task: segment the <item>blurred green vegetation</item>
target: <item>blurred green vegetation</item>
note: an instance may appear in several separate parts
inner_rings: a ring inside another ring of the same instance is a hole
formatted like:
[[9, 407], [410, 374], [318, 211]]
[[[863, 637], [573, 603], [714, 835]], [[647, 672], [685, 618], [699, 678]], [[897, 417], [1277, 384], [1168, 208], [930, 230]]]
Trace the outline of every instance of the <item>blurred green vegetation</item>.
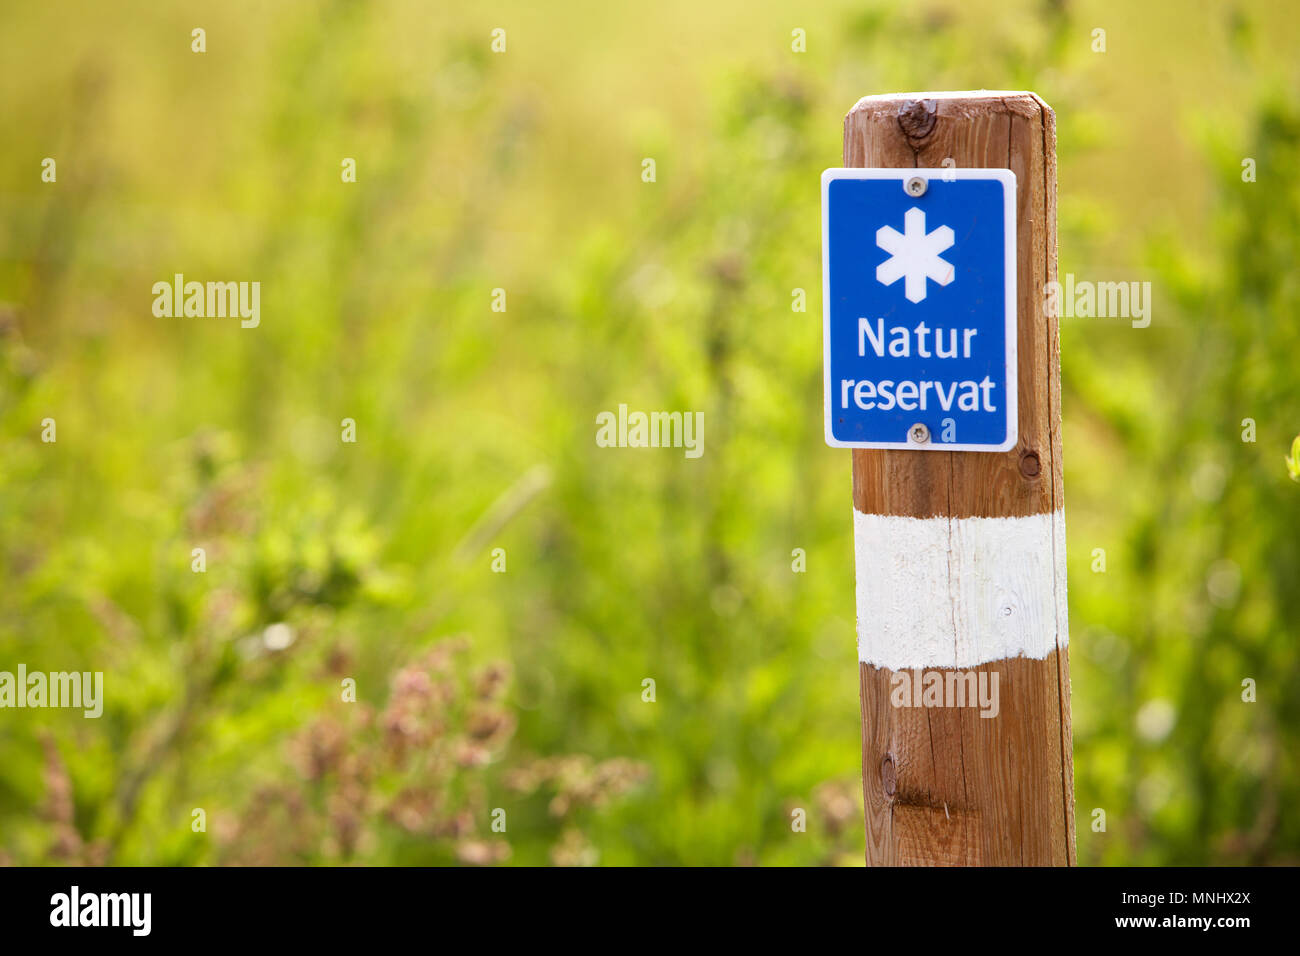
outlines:
[[[1153, 324], [1063, 319], [1062, 348], [1079, 861], [1086, 863], [1294, 863], [1300, 861], [1300, 656], [1300, 496], [1284, 461], [1300, 426], [1295, 359], [1300, 341], [1300, 114], [1294, 57], [1300, 13], [1286, 3], [833, 3], [465, 4], [234, 1], [161, 9], [151, 3], [4, 5], [0, 28], [0, 482], [0, 670], [104, 670], [107, 703], [98, 721], [60, 710], [0, 712], [0, 860], [21, 863], [862, 863], [848, 454], [822, 445], [818, 172], [839, 162], [841, 116], [864, 93], [926, 89], [1032, 88], [1057, 109], [1060, 141], [1061, 274], [1153, 282]], [[704, 411], [704, 456], [597, 448], [594, 416], [616, 406]], [[153, 317], [151, 285], [179, 271], [191, 279], [261, 281], [262, 323]], [[340, 182], [342, 158], [357, 159], [357, 183]], [[207, 30], [207, 53], [190, 52], [192, 28]], [[57, 183], [39, 180], [45, 156], [57, 159]], [[794, 288], [808, 290], [808, 312], [791, 311]], [[506, 28], [507, 52], [490, 51], [494, 27]], [[791, 52], [793, 29], [807, 30], [807, 53]], [[791, 831], [793, 809], [807, 809], [807, 833]], [[657, 182], [641, 181], [642, 158], [656, 159]], [[41, 442], [43, 419], [57, 421], [57, 443]]]

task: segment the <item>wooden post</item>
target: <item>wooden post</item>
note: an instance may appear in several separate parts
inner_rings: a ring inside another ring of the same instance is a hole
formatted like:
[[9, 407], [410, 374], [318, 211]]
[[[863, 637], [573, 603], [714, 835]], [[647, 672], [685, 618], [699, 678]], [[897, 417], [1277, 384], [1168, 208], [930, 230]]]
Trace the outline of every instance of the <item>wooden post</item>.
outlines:
[[[1043, 309], [1045, 284], [1056, 279], [1056, 181], [1054, 112], [1033, 93], [909, 93], [864, 98], [845, 116], [843, 165], [861, 167], [1009, 167], [1017, 176], [1018, 445], [1005, 453], [853, 449], [853, 467], [867, 864], [872, 865], [1071, 865], [1075, 863], [1057, 320]], [[996, 717], [973, 707], [896, 705], [890, 694], [906, 679], [917, 689], [936, 671], [950, 685], [985, 680], [997, 699]]]

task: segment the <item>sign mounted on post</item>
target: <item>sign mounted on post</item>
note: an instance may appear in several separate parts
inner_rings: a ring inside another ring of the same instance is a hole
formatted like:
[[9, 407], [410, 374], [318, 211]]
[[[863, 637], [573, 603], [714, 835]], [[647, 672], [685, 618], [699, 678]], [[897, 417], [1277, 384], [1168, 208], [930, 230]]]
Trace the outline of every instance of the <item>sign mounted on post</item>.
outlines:
[[1016, 175], [1008, 169], [833, 168], [822, 174], [825, 415], [826, 442], [835, 447], [997, 452], [1013, 448], [1017, 442]]

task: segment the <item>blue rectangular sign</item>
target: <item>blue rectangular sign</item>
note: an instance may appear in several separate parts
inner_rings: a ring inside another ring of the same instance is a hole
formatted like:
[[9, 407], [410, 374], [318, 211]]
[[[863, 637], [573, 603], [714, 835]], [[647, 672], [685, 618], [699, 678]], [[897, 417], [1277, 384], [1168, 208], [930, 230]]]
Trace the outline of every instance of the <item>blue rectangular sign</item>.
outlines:
[[825, 439], [830, 446], [932, 450], [1006, 451], [1017, 441], [1015, 174], [1007, 169], [903, 169], [827, 169], [822, 177], [825, 398]]

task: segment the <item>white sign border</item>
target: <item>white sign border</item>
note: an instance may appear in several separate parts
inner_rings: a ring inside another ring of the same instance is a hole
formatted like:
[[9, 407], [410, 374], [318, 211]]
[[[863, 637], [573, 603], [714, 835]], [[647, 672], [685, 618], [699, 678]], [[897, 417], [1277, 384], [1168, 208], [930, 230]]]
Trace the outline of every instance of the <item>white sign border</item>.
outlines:
[[[824, 170], [821, 176], [822, 223], [824, 411], [825, 441], [830, 447], [946, 451], [1005, 452], [1015, 447], [1018, 441], [1018, 372], [1016, 175], [1013, 170], [1002, 168], [860, 168], [833, 167]], [[1004, 208], [1006, 336], [1008, 434], [1005, 441], [997, 445], [936, 442], [855, 442], [838, 440], [832, 433], [832, 390], [830, 376], [830, 316], [831, 304], [829, 262], [829, 188], [831, 181], [851, 179], [898, 180], [901, 186], [907, 179], [918, 175], [930, 180], [997, 180], [1004, 186]]]

